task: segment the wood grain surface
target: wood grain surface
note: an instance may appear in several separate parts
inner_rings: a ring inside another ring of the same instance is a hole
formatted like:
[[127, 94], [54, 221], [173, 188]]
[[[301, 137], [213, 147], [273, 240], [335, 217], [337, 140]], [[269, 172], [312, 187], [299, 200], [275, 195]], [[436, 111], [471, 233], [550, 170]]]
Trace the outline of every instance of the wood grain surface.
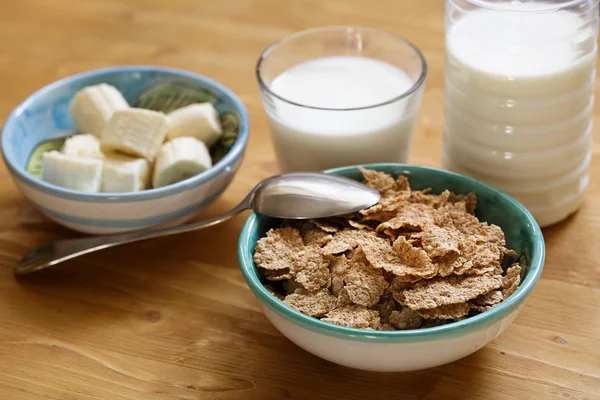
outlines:
[[[544, 232], [547, 243], [547, 260], [543, 276], [517, 320], [500, 338], [470, 357], [439, 368], [413, 373], [369, 373], [340, 367], [314, 357], [289, 342], [267, 322], [238, 270], [236, 247], [244, 216], [209, 230], [119, 247], [75, 260], [57, 269], [19, 281], [13, 278], [10, 267], [30, 249], [56, 239], [77, 236], [42, 217], [17, 190], [3, 164], [0, 173], [0, 400], [261, 399], [600, 399], [600, 182], [600, 142], [594, 141], [592, 176], [584, 207], [567, 221]], [[430, 67], [411, 162], [438, 167], [440, 163], [443, 102], [444, 27], [444, 1], [436, 0], [0, 0], [0, 117], [3, 121], [14, 106], [37, 88], [68, 75], [99, 67], [127, 64], [153, 64], [187, 69], [217, 79], [238, 94], [247, 106], [252, 120], [251, 139], [240, 172], [224, 196], [204, 214], [213, 215], [231, 208], [261, 179], [278, 172], [254, 74], [255, 61], [266, 45], [294, 31], [320, 25], [353, 24], [385, 29], [408, 38], [422, 50]]]

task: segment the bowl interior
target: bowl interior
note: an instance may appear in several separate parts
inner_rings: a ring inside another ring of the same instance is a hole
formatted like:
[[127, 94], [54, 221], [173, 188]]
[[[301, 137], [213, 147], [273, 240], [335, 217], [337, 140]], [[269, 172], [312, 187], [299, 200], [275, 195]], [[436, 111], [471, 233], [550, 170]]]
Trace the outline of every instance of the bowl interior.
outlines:
[[[486, 317], [502, 318], [502, 314], [514, 309], [529, 293], [540, 276], [544, 260], [544, 240], [539, 227], [529, 212], [513, 198], [494, 188], [471, 178], [443, 170], [425, 167], [399, 164], [371, 164], [364, 167], [389, 173], [395, 177], [399, 175], [406, 175], [413, 190], [431, 188], [433, 193], [440, 193], [446, 189], [459, 194], [476, 193], [478, 199], [476, 214], [479, 220], [500, 226], [504, 231], [508, 248], [515, 250], [522, 257], [519, 261], [523, 267], [522, 282], [517, 292], [498, 306], [489, 311], [464, 320], [432, 328], [409, 331], [361, 331], [375, 339], [379, 336], [400, 336], [417, 332], [422, 333], [449, 330], [453, 325], [462, 326], [476, 323]], [[251, 289], [262, 300], [267, 300], [266, 295], [277, 301], [266, 289], [260, 287], [261, 275], [252, 261], [254, 249], [258, 239], [264, 236], [269, 229], [279, 226], [281, 220], [253, 214], [248, 221], [240, 237], [239, 254], [242, 271]], [[287, 314], [294, 314], [294, 321], [301, 323], [305, 317], [323, 325], [328, 325], [330, 329], [355, 335], [362, 330], [333, 326], [304, 315], [284, 305], [280, 308]], [[362, 174], [354, 167], [342, 167], [327, 172], [357, 180], [363, 180]]]
[[[234, 94], [219, 83], [192, 73], [173, 69], [154, 67], [139, 67], [134, 66], [112, 68], [87, 72], [62, 79], [41, 89], [29, 97], [15, 109], [9, 117], [3, 129], [2, 140], [2, 148], [5, 160], [10, 168], [24, 173], [30, 154], [39, 144], [47, 140], [66, 136], [75, 131], [69, 112], [69, 102], [77, 91], [87, 86], [103, 83], [107, 83], [116, 87], [124, 96], [131, 105], [145, 106], [154, 104], [180, 88], [185, 89], [177, 93], [182, 97], [194, 95], [212, 102], [221, 116], [225, 114], [236, 120], [239, 133], [238, 142], [247, 132], [248, 119], [244, 107]], [[184, 90], [194, 88], [194, 93]]]

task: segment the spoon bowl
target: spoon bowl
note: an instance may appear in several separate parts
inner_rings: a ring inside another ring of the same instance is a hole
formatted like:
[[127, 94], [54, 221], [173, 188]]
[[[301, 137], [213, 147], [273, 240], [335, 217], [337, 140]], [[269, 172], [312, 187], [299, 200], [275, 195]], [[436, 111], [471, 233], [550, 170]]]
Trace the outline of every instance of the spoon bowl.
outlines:
[[251, 199], [251, 208], [260, 214], [272, 217], [290, 219], [302, 219], [321, 218], [353, 213], [377, 203], [380, 198], [380, 193], [360, 183], [346, 178], [320, 173], [290, 173], [269, 178], [260, 183], [254, 190], [254, 195]]

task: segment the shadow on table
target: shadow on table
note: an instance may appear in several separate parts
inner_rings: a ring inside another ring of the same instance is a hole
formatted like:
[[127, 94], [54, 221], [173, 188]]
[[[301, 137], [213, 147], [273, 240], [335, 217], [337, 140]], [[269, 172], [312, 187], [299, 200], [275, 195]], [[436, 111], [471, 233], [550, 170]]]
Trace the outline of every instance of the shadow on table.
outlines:
[[340, 366], [323, 360], [304, 351], [278, 334], [260, 346], [245, 346], [234, 352], [222, 351], [220, 363], [231, 367], [228, 373], [236, 373], [254, 382], [256, 386], [275, 387], [286, 392], [286, 398], [301, 399], [373, 399], [463, 399], [488, 398], [490, 387], [486, 385], [481, 386], [482, 381], [489, 379], [493, 380], [493, 374], [483, 378], [485, 372], [477, 366], [485, 362], [485, 350], [451, 364], [427, 370], [399, 373], [386, 373], [363, 371]]
[[[199, 380], [208, 373], [236, 378], [248, 383], [251, 388], [243, 395], [229, 397], [262, 400], [290, 398], [299, 399], [449, 399], [486, 398], [479, 385], [486, 374], [478, 365], [483, 364], [488, 349], [449, 365], [423, 371], [403, 373], [375, 373], [349, 369], [322, 360], [295, 346], [274, 329], [259, 310], [257, 302], [243, 281], [237, 262], [237, 233], [246, 218], [239, 218], [207, 230], [114, 248], [77, 259], [58, 268], [37, 274], [21, 280], [8, 308], [12, 312], [8, 317], [11, 322], [31, 329], [31, 338], [48, 337], [82, 348], [92, 348], [101, 353], [122, 354], [161, 363], [165, 369], [194, 371]], [[197, 390], [195, 382], [182, 379], [176, 385]]]

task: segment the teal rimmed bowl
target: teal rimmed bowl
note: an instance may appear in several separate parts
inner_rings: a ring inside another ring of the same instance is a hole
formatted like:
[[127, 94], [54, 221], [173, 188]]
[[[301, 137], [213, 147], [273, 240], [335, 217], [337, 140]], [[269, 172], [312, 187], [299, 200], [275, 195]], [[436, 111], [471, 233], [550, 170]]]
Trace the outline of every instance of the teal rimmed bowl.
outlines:
[[[545, 256], [545, 246], [541, 230], [530, 213], [512, 197], [484, 183], [456, 173], [428, 167], [389, 163], [365, 165], [365, 167], [389, 173], [394, 176], [406, 175], [413, 190], [432, 188], [432, 193], [439, 193], [446, 189], [458, 193], [476, 192], [478, 199], [477, 216], [480, 220], [500, 226], [505, 233], [507, 246], [522, 255], [522, 283], [516, 292], [501, 304], [488, 311], [464, 320], [441, 326], [426, 329], [397, 331], [378, 331], [349, 328], [326, 323], [296, 311], [269, 293], [262, 283], [253, 259], [253, 253], [258, 239], [264, 236], [267, 230], [277, 226], [280, 220], [254, 214], [249, 217], [241, 232], [238, 248], [239, 260], [244, 278], [251, 290], [258, 299], [265, 315], [281, 333], [302, 348], [319, 357], [338, 364], [354, 368], [378, 371], [407, 371], [434, 367], [460, 359], [482, 348], [504, 331], [515, 318], [541, 275]], [[358, 180], [363, 178], [355, 165], [331, 170], [325, 172]]]

